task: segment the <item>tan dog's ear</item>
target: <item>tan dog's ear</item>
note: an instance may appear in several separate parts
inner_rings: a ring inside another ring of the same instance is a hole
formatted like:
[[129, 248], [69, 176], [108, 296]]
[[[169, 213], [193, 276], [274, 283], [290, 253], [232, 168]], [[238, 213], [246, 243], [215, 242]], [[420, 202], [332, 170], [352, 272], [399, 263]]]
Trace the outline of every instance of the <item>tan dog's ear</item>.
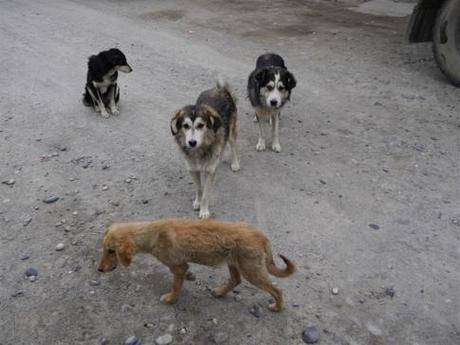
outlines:
[[222, 124], [222, 120], [219, 114], [212, 108], [208, 106], [203, 106], [205, 115], [206, 119], [207, 117], [208, 127], [211, 128], [216, 132], [220, 128]]
[[170, 123], [170, 125], [171, 131], [173, 136], [177, 135], [182, 126], [183, 116], [184, 112], [183, 109], [181, 109], [174, 114]]
[[125, 266], [129, 266], [135, 253], [135, 249], [134, 245], [135, 244], [130, 241], [124, 241], [119, 243], [116, 249], [116, 254], [119, 261], [120, 262]]

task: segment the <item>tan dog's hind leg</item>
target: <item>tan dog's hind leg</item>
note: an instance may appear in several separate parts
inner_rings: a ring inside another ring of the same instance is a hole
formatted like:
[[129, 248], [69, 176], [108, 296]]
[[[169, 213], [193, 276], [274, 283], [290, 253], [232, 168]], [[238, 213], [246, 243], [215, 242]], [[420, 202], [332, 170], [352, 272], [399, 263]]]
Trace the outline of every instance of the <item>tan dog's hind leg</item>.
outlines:
[[267, 269], [262, 264], [251, 262], [248, 264], [247, 262], [242, 265], [240, 264], [241, 273], [245, 279], [257, 287], [267, 292], [274, 298], [275, 302], [269, 305], [269, 309], [274, 312], [278, 312], [282, 310], [283, 306], [283, 301], [282, 290], [274, 286], [271, 281]]
[[230, 279], [223, 285], [215, 288], [211, 290], [213, 296], [216, 297], [223, 297], [229, 292], [235, 288], [235, 287], [241, 283], [241, 279], [239, 271], [237, 267], [230, 265], [229, 264]]
[[172, 287], [172, 290], [168, 293], [162, 295], [160, 299], [163, 303], [167, 304], [171, 304], [176, 302], [180, 293], [188, 268], [188, 264], [184, 264], [180, 265], [169, 267], [174, 276]]

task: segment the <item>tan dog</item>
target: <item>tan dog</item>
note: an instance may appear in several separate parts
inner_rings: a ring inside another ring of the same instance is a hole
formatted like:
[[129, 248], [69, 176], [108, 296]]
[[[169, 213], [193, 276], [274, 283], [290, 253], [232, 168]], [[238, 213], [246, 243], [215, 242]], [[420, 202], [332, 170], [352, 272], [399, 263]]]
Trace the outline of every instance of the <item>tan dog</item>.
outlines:
[[280, 254], [287, 267], [283, 270], [276, 267], [273, 259], [270, 242], [261, 231], [245, 223], [210, 220], [166, 219], [152, 222], [136, 223], [120, 223], [109, 226], [104, 236], [103, 243], [103, 254], [99, 264], [98, 271], [105, 272], [114, 270], [119, 262], [126, 266], [130, 264], [134, 255], [138, 253], [149, 253], [168, 266], [174, 277], [172, 290], [161, 297], [161, 301], [168, 304], [174, 303], [178, 297], [189, 267], [188, 263], [194, 263], [211, 266], [227, 263], [230, 274], [230, 280], [223, 285], [213, 289], [212, 294], [216, 297], [222, 297], [235, 288], [241, 281], [240, 274], [252, 284], [271, 294], [275, 301], [268, 309], [276, 312], [281, 310], [283, 306], [283, 300], [282, 291], [273, 285], [269, 277], [269, 273], [278, 277], [286, 277], [292, 274], [296, 269], [294, 263]]

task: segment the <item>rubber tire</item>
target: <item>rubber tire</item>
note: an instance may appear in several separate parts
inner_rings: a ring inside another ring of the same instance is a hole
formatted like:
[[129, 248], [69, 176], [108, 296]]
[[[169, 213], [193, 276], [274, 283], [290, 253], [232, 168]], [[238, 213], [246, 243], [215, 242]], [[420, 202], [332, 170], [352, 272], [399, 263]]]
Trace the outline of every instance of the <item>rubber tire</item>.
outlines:
[[453, 84], [460, 87], [460, 0], [446, 0], [438, 13], [435, 25], [433, 31], [433, 53], [436, 61], [442, 71]]

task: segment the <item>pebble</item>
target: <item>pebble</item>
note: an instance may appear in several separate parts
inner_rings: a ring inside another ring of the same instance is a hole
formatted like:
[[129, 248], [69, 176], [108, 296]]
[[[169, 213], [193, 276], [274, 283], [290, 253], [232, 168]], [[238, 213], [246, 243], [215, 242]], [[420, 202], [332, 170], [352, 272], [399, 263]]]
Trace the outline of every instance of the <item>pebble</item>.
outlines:
[[242, 297], [238, 294], [237, 293], [234, 297], [234, 299], [237, 303], [238, 302], [242, 300]]
[[101, 337], [99, 344], [102, 345], [107, 345], [109, 344], [109, 340], [107, 338], [103, 337], [102, 339]]
[[29, 255], [25, 255], [21, 257], [20, 260], [24, 261], [29, 259], [31, 257]]
[[103, 191], [107, 191], [109, 188], [107, 185], [103, 185], [102, 188]]
[[25, 271], [25, 275], [28, 277], [34, 276], [38, 276], [38, 271], [34, 268], [29, 268]]
[[160, 336], [155, 339], [155, 343], [158, 345], [166, 345], [172, 343], [173, 339], [172, 335], [168, 334], [167, 334]]
[[12, 186], [17, 182], [13, 179], [9, 179], [9, 180], [2, 181], [2, 184], [9, 185], [7, 186]]
[[327, 185], [326, 181], [325, 181], [321, 179], [319, 181], [320, 183], [325, 185], [326, 183]]
[[387, 287], [385, 290], [385, 294], [390, 297], [393, 298], [395, 295], [395, 289], [392, 287]]
[[64, 243], [58, 243], [55, 248], [56, 251], [62, 251], [65, 247]]
[[368, 324], [367, 327], [368, 331], [375, 336], [380, 337], [378, 336], [382, 336], [383, 332], [379, 328], [372, 324]]
[[73, 217], [74, 216], [77, 216], [78, 215], [78, 211], [76, 211], [72, 212]]
[[146, 323], [145, 322], [144, 327], [149, 328], [153, 328], [154, 326], [154, 324], [152, 323]]
[[23, 222], [23, 226], [25, 227], [29, 225], [31, 223], [32, 219], [32, 217], [28, 216], [30, 217], [26, 217]]
[[337, 287], [333, 287], [331, 290], [331, 292], [333, 295], [337, 295], [339, 293], [339, 289]]
[[303, 331], [302, 335], [302, 339], [305, 343], [310, 344], [314, 344], [318, 342], [320, 338], [320, 334], [318, 330], [315, 326], [309, 326]]
[[24, 293], [22, 290], [19, 290], [14, 293], [10, 295], [12, 296], [10, 297], [14, 297], [13, 298], [22, 296]]
[[140, 345], [142, 344], [142, 340], [141, 339], [136, 337], [137, 336], [128, 336], [130, 337], [126, 338], [123, 344], [124, 345]]
[[28, 278], [30, 282], [35, 282], [37, 278], [37, 276], [29, 276]]
[[371, 229], [375, 230], [379, 230], [380, 228], [380, 226], [376, 224], [370, 224], [368, 225]]
[[124, 180], [126, 181], [124, 182], [128, 183], [128, 184], [132, 182], [132, 179], [131, 178], [128, 178]]
[[49, 197], [48, 197], [42, 200], [44, 203], [49, 204], [53, 203], [59, 200], [59, 197], [55, 196], [51, 196]]
[[228, 338], [226, 334], [222, 332], [219, 332], [214, 335], [213, 340], [215, 344], [223, 344]]
[[98, 280], [91, 280], [89, 283], [90, 286], [98, 286], [102, 283]]
[[249, 311], [251, 314], [257, 318], [259, 318], [263, 316], [263, 310], [261, 306], [256, 304], [251, 307]]
[[184, 327], [180, 329], [179, 333], [183, 335], [187, 333], [187, 329]]

